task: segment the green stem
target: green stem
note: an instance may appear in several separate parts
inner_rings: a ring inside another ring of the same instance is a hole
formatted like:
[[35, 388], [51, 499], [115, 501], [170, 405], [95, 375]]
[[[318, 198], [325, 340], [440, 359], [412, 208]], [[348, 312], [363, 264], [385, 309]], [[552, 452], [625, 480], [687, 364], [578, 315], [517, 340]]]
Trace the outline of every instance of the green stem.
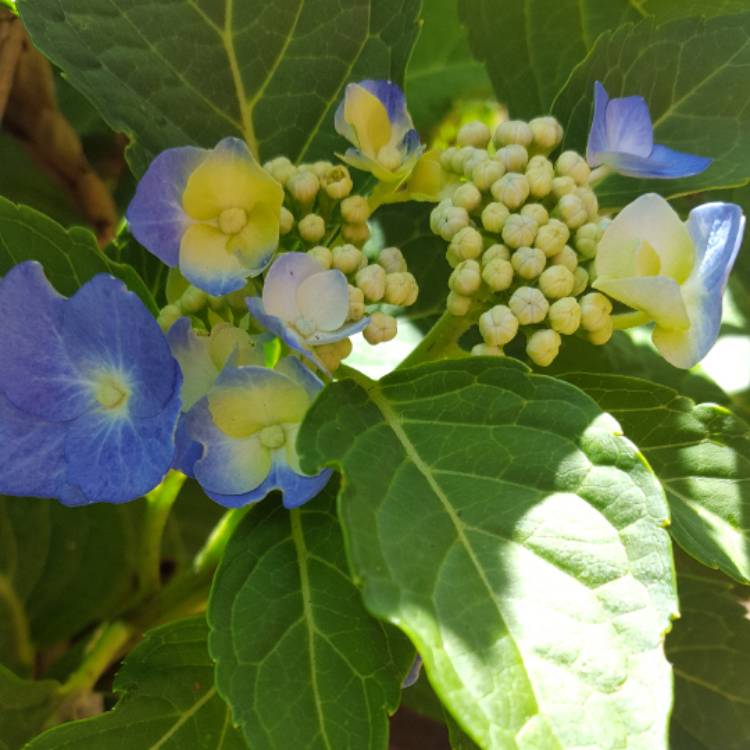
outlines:
[[0, 574], [0, 599], [5, 601], [9, 627], [15, 644], [15, 649], [18, 660], [24, 667], [31, 667], [34, 660], [34, 650], [28, 620], [25, 609], [9, 580], [5, 575]]
[[476, 323], [479, 307], [463, 317], [457, 317], [446, 310], [432, 328], [412, 352], [399, 364], [398, 368], [413, 366], [424, 362], [451, 357], [463, 357], [467, 354], [458, 344], [459, 337]]
[[639, 311], [632, 311], [634, 312], [622, 313], [612, 315], [612, 321], [614, 329], [621, 330], [647, 324], [653, 320], [646, 313]]
[[237, 527], [244, 517], [253, 506], [248, 505], [227, 511], [216, 524], [203, 547], [197, 554], [194, 561], [194, 570], [199, 573], [217, 566], [222, 556], [227, 543]]

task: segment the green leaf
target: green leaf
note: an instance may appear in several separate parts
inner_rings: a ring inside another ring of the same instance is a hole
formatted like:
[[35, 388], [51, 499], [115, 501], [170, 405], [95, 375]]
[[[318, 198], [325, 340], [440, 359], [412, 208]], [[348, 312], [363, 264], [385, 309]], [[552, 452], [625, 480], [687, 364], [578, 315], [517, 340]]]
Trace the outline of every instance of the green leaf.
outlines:
[[51, 680], [34, 681], [22, 679], [0, 665], [0, 750], [18, 750], [42, 728], [60, 701], [59, 683]]
[[287, 511], [274, 496], [250, 512], [233, 535], [214, 579], [208, 614], [211, 629], [210, 648], [217, 665], [217, 686], [233, 710], [251, 748], [387, 749], [388, 729], [387, 712], [394, 712], [400, 697], [400, 685], [414, 655], [405, 639], [369, 617], [348, 574], [341, 533], [334, 511], [335, 489], [330, 489], [301, 509]]
[[746, 0], [713, 0], [709, 4], [703, 0], [640, 0], [639, 7], [644, 13], [654, 16], [661, 22], [677, 18], [727, 16], [741, 13], [747, 11], [748, 7]]
[[645, 380], [620, 376], [571, 373], [563, 377], [596, 400], [600, 407], [618, 419], [626, 434], [644, 454], [666, 491], [672, 516], [671, 533], [680, 546], [705, 565], [716, 568], [744, 583], [750, 583], [750, 427], [723, 407], [713, 404], [697, 404], [673, 390]]
[[750, 88], [745, 85], [747, 68], [750, 63], [750, 13], [729, 17], [675, 20], [658, 27], [652, 19], [623, 27], [601, 36], [585, 60], [578, 65], [555, 100], [552, 110], [566, 129], [564, 146], [581, 150], [585, 148], [593, 106], [593, 87], [596, 80], [602, 81], [610, 97], [641, 94], [648, 102], [654, 126], [654, 141], [679, 150], [712, 157], [715, 162], [701, 175], [677, 180], [639, 180], [613, 175], [596, 187], [600, 203], [605, 208], [621, 207], [642, 193], [650, 191], [660, 192], [671, 197], [707, 189], [740, 185], [750, 179], [750, 141], [744, 136], [750, 128]]
[[495, 748], [663, 748], [671, 696], [671, 680], [661, 641], [676, 607], [669, 537], [663, 528], [669, 513], [663, 492], [631, 444], [619, 435], [620, 427], [587, 396], [565, 382], [532, 374], [517, 361], [473, 358], [395, 371], [378, 383], [363, 379], [338, 381], [322, 392], [306, 417], [298, 441], [305, 470], [325, 464], [339, 466], [345, 477], [339, 507], [353, 571], [362, 580], [365, 603], [373, 614], [402, 628], [417, 646], [434, 689], [462, 727], [480, 746]]
[[530, 118], [548, 113], [552, 101], [574, 67], [586, 54], [600, 33], [626, 21], [639, 19], [639, 15], [627, 0], [515, 0], [459, 0], [460, 14], [469, 31], [470, 42], [476, 56], [484, 61], [498, 99], [509, 107], [511, 118]]
[[157, 308], [152, 296], [132, 267], [109, 260], [98, 248], [93, 233], [78, 226], [67, 230], [48, 217], [29, 207], [16, 205], [0, 197], [0, 275], [6, 273], [16, 264], [29, 260], [36, 260], [43, 265], [48, 279], [59, 292], [67, 296], [71, 295], [85, 282], [99, 273], [109, 273], [125, 282], [129, 289], [138, 295], [151, 312], [156, 313]]
[[174, 622], [147, 632], [143, 641], [126, 658], [114, 682], [114, 690], [121, 697], [113, 710], [96, 717], [55, 727], [32, 741], [24, 750], [112, 750], [125, 747], [129, 750], [183, 750], [197, 748], [201, 750], [247, 750], [239, 731], [232, 727], [229, 709], [219, 696], [213, 683], [213, 667], [207, 651], [207, 627], [202, 616]]
[[416, 36], [419, 0], [284, 0], [273, 4], [262, 0], [177, 0], [168, 3], [151, 0], [137, 4], [121, 0], [24, 0], [17, 5], [34, 42], [98, 108], [113, 129], [127, 133], [132, 141], [128, 159], [137, 175], [143, 172], [151, 159], [164, 148], [193, 144], [212, 148], [223, 136], [240, 135], [265, 159], [282, 153], [293, 159], [329, 157], [337, 141], [333, 129], [333, 115], [346, 83], [365, 78], [388, 78], [402, 82], [408, 56]]
[[674, 666], [675, 682], [675, 705], [671, 724], [672, 750], [745, 750], [750, 744], [750, 682], [747, 678], [750, 668], [750, 621], [748, 617], [749, 588], [740, 586], [718, 573], [710, 571], [689, 560], [678, 557], [678, 586], [682, 615], [667, 638], [667, 654]]
[[492, 88], [484, 66], [473, 57], [469, 46], [467, 32], [460, 24], [456, 0], [430, 0], [423, 4], [421, 18], [423, 26], [408, 65], [405, 84], [410, 112], [418, 129], [425, 133], [435, 126], [450, 110], [454, 100], [488, 96]]
[[[0, 497], [0, 615], [0, 661], [17, 668], [22, 672], [30, 670], [34, 645], [47, 646], [71, 637], [86, 627], [111, 613], [131, 591], [138, 512], [138, 504], [123, 506], [99, 504], [81, 508], [67, 508], [56, 502], [31, 498]], [[5, 613], [13, 613], [6, 620]]]

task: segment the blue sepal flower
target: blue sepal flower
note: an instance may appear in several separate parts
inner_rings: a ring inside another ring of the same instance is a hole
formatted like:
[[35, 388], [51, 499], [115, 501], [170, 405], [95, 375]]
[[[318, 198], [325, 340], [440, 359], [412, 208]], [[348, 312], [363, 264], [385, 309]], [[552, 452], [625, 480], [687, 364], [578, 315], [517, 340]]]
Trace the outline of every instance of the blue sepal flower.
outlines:
[[180, 409], [180, 370], [159, 327], [139, 299], [114, 278], [102, 273], [85, 284], [68, 300], [52, 289], [39, 264], [30, 260], [13, 268], [0, 283], [0, 313], [4, 323], [0, 333], [0, 440], [4, 448], [0, 460], [0, 494], [57, 498], [68, 506], [99, 502], [123, 502], [142, 496], [159, 483], [173, 462], [174, 434]]
[[610, 99], [601, 82], [595, 81], [594, 114], [587, 145], [587, 161], [591, 167], [606, 165], [626, 176], [646, 178], [679, 178], [698, 174], [708, 168], [713, 159], [677, 151], [653, 142], [653, 128], [648, 107], [643, 97], [637, 96]]

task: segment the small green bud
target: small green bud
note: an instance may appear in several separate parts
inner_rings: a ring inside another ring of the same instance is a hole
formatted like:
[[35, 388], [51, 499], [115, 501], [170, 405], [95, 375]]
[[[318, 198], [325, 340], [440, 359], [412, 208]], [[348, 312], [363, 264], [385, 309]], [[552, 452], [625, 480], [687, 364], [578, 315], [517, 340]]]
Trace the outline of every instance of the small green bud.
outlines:
[[451, 159], [451, 171], [457, 174], [463, 174], [463, 169], [464, 163], [469, 157], [474, 155], [475, 149], [471, 146], [462, 146], [464, 147], [457, 148]]
[[600, 227], [595, 223], [590, 222], [583, 225], [576, 230], [575, 237], [575, 247], [579, 254], [585, 259], [590, 259], [595, 257], [599, 241], [603, 233]]
[[270, 175], [280, 183], [284, 185], [291, 176], [296, 173], [297, 169], [287, 157], [278, 157], [265, 163], [263, 167]]
[[482, 227], [489, 232], [500, 234], [506, 221], [510, 215], [510, 211], [503, 203], [491, 202], [483, 210], [481, 214]]
[[446, 304], [446, 310], [456, 317], [462, 317], [468, 313], [473, 301], [471, 297], [460, 295], [453, 291], [450, 291], [447, 297]]
[[553, 257], [562, 251], [570, 235], [570, 231], [567, 225], [556, 219], [550, 219], [546, 224], [539, 229], [536, 235], [535, 244], [547, 257]]
[[510, 250], [505, 245], [499, 244], [493, 244], [484, 251], [481, 258], [481, 265], [484, 266], [494, 259], [499, 259], [509, 261], [511, 256]]
[[598, 217], [598, 200], [593, 190], [585, 186], [583, 187], [577, 187], [573, 193], [578, 196], [585, 208], [589, 219], [593, 221]]
[[520, 120], [508, 120], [498, 125], [494, 134], [494, 142], [499, 146], [505, 146], [515, 144], [527, 147], [531, 144], [533, 137], [533, 133], [528, 123]]
[[469, 226], [469, 216], [465, 209], [451, 205], [444, 208], [440, 213], [437, 224], [438, 228], [438, 234], [446, 241], [450, 241], [457, 232], [463, 228]]
[[530, 287], [519, 287], [512, 295], [508, 304], [512, 312], [518, 318], [520, 325], [528, 325], [542, 322], [546, 316], [549, 309], [549, 303], [540, 290]]
[[521, 207], [529, 196], [529, 184], [527, 178], [523, 175], [515, 173], [508, 173], [491, 185], [491, 191], [494, 198], [505, 205], [512, 210]]
[[312, 213], [302, 218], [298, 224], [298, 230], [301, 237], [304, 241], [313, 243], [318, 242], [325, 236], [325, 220], [319, 215]]
[[485, 161], [489, 158], [485, 149], [473, 148], [471, 153], [464, 158], [462, 165], [462, 173], [465, 177], [470, 178], [476, 166]]
[[335, 342], [314, 347], [315, 354], [323, 363], [329, 372], [334, 372], [341, 366], [341, 361], [350, 355], [353, 347], [349, 338], [345, 338]]
[[397, 322], [395, 318], [380, 312], [374, 312], [370, 317], [370, 322], [363, 331], [363, 335], [369, 344], [374, 345], [391, 340], [397, 335]]
[[400, 249], [396, 247], [387, 247], [380, 251], [376, 262], [383, 267], [387, 273], [403, 272], [407, 270], [407, 263]]
[[513, 280], [513, 265], [507, 260], [497, 257], [484, 264], [482, 270], [482, 279], [489, 288], [494, 292], [504, 291], [509, 288]]
[[557, 199], [561, 199], [563, 196], [575, 192], [576, 184], [572, 177], [564, 176], [566, 177], [556, 177], [552, 180], [551, 191], [553, 196]]
[[531, 196], [538, 199], [544, 198], [550, 193], [554, 176], [554, 168], [551, 162], [545, 156], [537, 155], [530, 160], [526, 170], [526, 176], [529, 183], [530, 191]]
[[510, 248], [514, 249], [523, 246], [529, 246], [533, 245], [537, 232], [538, 227], [535, 221], [529, 217], [518, 214], [513, 214], [508, 217], [502, 229], [502, 237], [505, 244]]
[[605, 324], [601, 328], [588, 332], [588, 340], [595, 345], [604, 345], [610, 340], [614, 332], [612, 317], [608, 317]]
[[358, 270], [363, 259], [363, 253], [355, 246], [351, 244], [343, 244], [332, 249], [332, 267], [347, 275], [351, 274]]
[[324, 246], [316, 246], [307, 251], [307, 254], [316, 260], [320, 264], [323, 269], [330, 269], [333, 264], [333, 256], [331, 250]]
[[582, 294], [588, 286], [589, 282], [589, 274], [585, 269], [580, 266], [575, 269], [574, 275], [575, 285], [572, 294], [575, 296]]
[[528, 162], [528, 151], [521, 145], [513, 144], [504, 146], [497, 151], [494, 158], [502, 163], [508, 172], [523, 172]]
[[452, 161], [455, 155], [458, 150], [455, 146], [451, 146], [440, 152], [439, 159], [441, 165], [443, 169], [450, 172], [453, 171], [452, 166]]
[[348, 286], [349, 302], [347, 318], [348, 321], [356, 322], [364, 316], [365, 309], [364, 298], [364, 294], [361, 289], [360, 289], [350, 284]]
[[415, 278], [409, 271], [386, 274], [385, 285], [385, 302], [392, 305], [407, 306], [414, 304], [417, 298], [419, 289]]
[[449, 245], [446, 251], [445, 256], [447, 262], [450, 267], [454, 268], [461, 262], [462, 258], [458, 256], [458, 255], [454, 247]]
[[430, 229], [433, 234], [439, 234], [440, 224], [444, 211], [453, 205], [451, 199], [444, 199], [437, 204], [431, 211], [429, 221]]
[[505, 168], [503, 163], [494, 159], [486, 159], [475, 165], [471, 177], [472, 181], [479, 190], [485, 191], [489, 190], [493, 183], [505, 175]]
[[341, 234], [343, 239], [350, 243], [361, 247], [370, 238], [370, 231], [367, 223], [361, 223], [357, 224], [344, 224], [341, 229]]
[[334, 200], [340, 200], [346, 197], [350, 194], [353, 187], [353, 183], [348, 169], [343, 165], [336, 165], [329, 170], [325, 175], [320, 177], [321, 186], [324, 188], [327, 195]]
[[581, 311], [578, 302], [572, 297], [564, 297], [551, 304], [548, 315], [550, 326], [556, 331], [565, 335], [571, 335], [577, 331], [580, 325], [581, 317]]
[[598, 292], [592, 292], [587, 294], [580, 300], [581, 314], [581, 324], [584, 329], [591, 332], [599, 330], [606, 327], [612, 310], [612, 305], [609, 299], [604, 295]]
[[317, 176], [311, 171], [300, 171], [289, 178], [286, 184], [286, 189], [290, 194], [299, 204], [308, 206], [312, 204], [320, 188], [320, 182]]
[[561, 265], [553, 265], [543, 271], [539, 278], [538, 285], [543, 294], [549, 299], [557, 299], [565, 297], [571, 294], [573, 290], [575, 282], [573, 273]]
[[574, 151], [569, 150], [562, 153], [555, 162], [555, 171], [558, 176], [568, 176], [575, 180], [578, 185], [587, 185], [590, 174], [590, 168], [587, 162], [581, 155]]
[[171, 327], [182, 315], [181, 308], [173, 304], [168, 304], [160, 310], [157, 318], [157, 322], [163, 332], [167, 332]]
[[575, 251], [570, 246], [566, 245], [561, 252], [555, 255], [550, 260], [551, 265], [560, 265], [568, 269], [572, 273], [574, 273], [578, 265], [578, 257]]
[[576, 229], [588, 221], [588, 213], [580, 197], [574, 193], [570, 193], [565, 195], [559, 200], [555, 209], [555, 213], [572, 229]]
[[520, 212], [522, 216], [527, 216], [533, 219], [537, 224], [540, 227], [546, 224], [549, 220], [549, 215], [546, 208], [541, 203], [528, 203], [523, 206]]
[[533, 136], [532, 148], [539, 153], [548, 153], [555, 149], [562, 140], [563, 134], [563, 129], [559, 122], [553, 117], [549, 116], [535, 118], [529, 123]]
[[471, 296], [477, 292], [481, 285], [481, 275], [479, 263], [475, 260], [464, 260], [454, 269], [449, 278], [449, 286], [451, 290], [463, 296]]
[[294, 216], [287, 208], [282, 206], [280, 210], [280, 220], [279, 229], [280, 235], [286, 235], [291, 231], [294, 225]]
[[561, 339], [559, 335], [556, 331], [549, 329], [544, 329], [535, 332], [528, 338], [526, 349], [526, 353], [533, 362], [539, 366], [544, 367], [549, 366], [554, 360], [558, 356], [561, 344]]
[[530, 280], [539, 276], [545, 268], [546, 262], [546, 258], [543, 252], [537, 248], [529, 247], [524, 246], [516, 250], [511, 257], [511, 263], [516, 273], [522, 278], [526, 280]]
[[472, 146], [480, 148], [485, 148], [490, 140], [491, 134], [489, 128], [483, 123], [479, 121], [473, 121], [463, 125], [459, 130], [456, 137], [457, 144], [460, 146]]
[[354, 224], [360, 224], [365, 222], [369, 219], [370, 213], [369, 203], [365, 197], [358, 195], [354, 195], [346, 198], [341, 202], [340, 206], [341, 216], [344, 222]]
[[371, 264], [357, 271], [355, 279], [357, 287], [361, 289], [367, 301], [372, 303], [380, 301], [385, 294], [386, 284], [386, 272], [382, 266], [375, 264]]
[[509, 307], [502, 305], [496, 305], [479, 317], [479, 330], [486, 345], [502, 347], [515, 337], [520, 323]]
[[183, 312], [188, 313], [196, 313], [204, 308], [208, 301], [208, 295], [204, 291], [193, 286], [189, 286], [183, 293], [178, 303]]
[[475, 259], [481, 255], [483, 250], [483, 239], [481, 234], [475, 228], [468, 226], [458, 231], [453, 237], [450, 243], [449, 249], [451, 249], [455, 257], [460, 260]]
[[471, 350], [471, 356], [505, 356], [501, 347], [491, 346], [485, 343], [481, 343], [473, 346]]
[[464, 208], [467, 212], [471, 212], [478, 208], [482, 200], [482, 196], [480, 190], [470, 181], [459, 186], [453, 194], [452, 201], [455, 206]]

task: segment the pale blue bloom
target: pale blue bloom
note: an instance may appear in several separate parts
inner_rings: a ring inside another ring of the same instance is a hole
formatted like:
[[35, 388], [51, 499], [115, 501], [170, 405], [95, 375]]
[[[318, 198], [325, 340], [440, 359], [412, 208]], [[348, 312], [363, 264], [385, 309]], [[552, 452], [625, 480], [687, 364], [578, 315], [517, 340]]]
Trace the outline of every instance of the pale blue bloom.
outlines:
[[643, 97], [637, 96], [610, 99], [602, 84], [598, 80], [595, 84], [594, 114], [587, 145], [587, 161], [591, 167], [606, 165], [626, 176], [646, 178], [677, 178], [695, 175], [705, 170], [711, 164], [712, 159], [677, 151], [653, 142], [653, 128], [647, 104]]

